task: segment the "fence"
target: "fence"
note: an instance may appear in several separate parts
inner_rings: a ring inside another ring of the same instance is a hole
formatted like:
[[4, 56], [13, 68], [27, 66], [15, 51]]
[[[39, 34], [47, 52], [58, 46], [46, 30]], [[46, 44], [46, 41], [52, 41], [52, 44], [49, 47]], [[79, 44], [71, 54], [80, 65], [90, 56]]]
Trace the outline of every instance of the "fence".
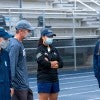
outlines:
[[[33, 32], [32, 31], [32, 36], [28, 39], [23, 41], [25, 48], [26, 48], [27, 60], [28, 67], [33, 69], [37, 67], [36, 60], [35, 61], [36, 54], [36, 50], [38, 42], [40, 36], [40, 32], [42, 28], [47, 27], [51, 27], [54, 32], [58, 36], [54, 37], [54, 41], [53, 45], [57, 48], [64, 62], [64, 68], [72, 68], [76, 70], [79, 68], [90, 67], [92, 67], [93, 52], [95, 44], [99, 37], [100, 23], [100, 16], [99, 12], [93, 11], [83, 11], [79, 10], [71, 11], [67, 11], [63, 9], [31, 9], [13, 8], [0, 8], [0, 14], [4, 17], [5, 21], [5, 26], [2, 26], [2, 23], [1, 26], [2, 27], [3, 27], [8, 31], [13, 34], [15, 34], [15, 28], [16, 22], [17, 22], [21, 19], [26, 19], [30, 21], [35, 28]], [[42, 15], [41, 19], [38, 18]], [[3, 21], [1, 20], [0, 20], [1, 22]]]

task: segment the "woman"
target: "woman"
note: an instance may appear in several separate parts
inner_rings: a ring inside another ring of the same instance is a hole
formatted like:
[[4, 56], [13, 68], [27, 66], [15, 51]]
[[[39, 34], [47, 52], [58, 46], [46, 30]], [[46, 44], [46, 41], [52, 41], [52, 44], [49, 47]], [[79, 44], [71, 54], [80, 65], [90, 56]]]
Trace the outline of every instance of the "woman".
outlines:
[[37, 76], [38, 94], [39, 92], [39, 100], [57, 100], [59, 89], [59, 85], [58, 74], [57, 70], [58, 68], [62, 68], [63, 67], [63, 63], [61, 58], [56, 48], [52, 46], [53, 38], [53, 36], [57, 36], [56, 35], [52, 33], [52, 31], [48, 29], [43, 29], [45, 30], [42, 30], [41, 34], [41, 38], [40, 38], [37, 50], [37, 54], [36, 56], [38, 65]]
[[0, 100], [11, 100], [10, 95], [10, 66], [9, 55], [7, 51], [5, 50], [4, 50], [7, 46], [9, 42], [8, 39], [9, 38], [13, 36], [11, 35], [6, 32], [5, 32], [3, 28], [0, 28]]

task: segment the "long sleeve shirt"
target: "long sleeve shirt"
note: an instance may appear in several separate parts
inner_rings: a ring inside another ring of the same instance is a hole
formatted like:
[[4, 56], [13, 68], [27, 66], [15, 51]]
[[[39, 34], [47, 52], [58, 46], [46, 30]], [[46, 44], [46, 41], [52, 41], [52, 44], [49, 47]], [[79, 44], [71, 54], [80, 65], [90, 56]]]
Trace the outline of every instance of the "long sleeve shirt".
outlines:
[[28, 87], [28, 77], [26, 63], [26, 59], [25, 50], [23, 45], [22, 42], [21, 42], [14, 38], [11, 38], [10, 41], [10, 43], [7, 49], [9, 53], [10, 58], [11, 72], [12, 86], [13, 88], [18, 89], [27, 89]]

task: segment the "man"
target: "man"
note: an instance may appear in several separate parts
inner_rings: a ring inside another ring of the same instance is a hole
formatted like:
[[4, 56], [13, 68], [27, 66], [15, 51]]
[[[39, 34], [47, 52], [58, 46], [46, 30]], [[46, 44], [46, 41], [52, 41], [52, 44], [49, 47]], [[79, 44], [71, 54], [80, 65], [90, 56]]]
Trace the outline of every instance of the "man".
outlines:
[[12, 86], [12, 92], [13, 90], [12, 96], [12, 100], [28, 100], [27, 98], [28, 94], [28, 90], [29, 86], [28, 81], [28, 77], [26, 65], [26, 58], [24, 46], [23, 47], [22, 41], [23, 39], [28, 37], [31, 30], [32, 31], [33, 29], [30, 23], [26, 20], [22, 20], [17, 23], [15, 29], [16, 27], [16, 33], [14, 37], [15, 38], [10, 39], [10, 44], [7, 49], [9, 52], [10, 59], [11, 69]]
[[0, 28], [0, 100], [11, 100], [10, 93], [11, 78], [10, 64], [9, 55], [7, 51], [5, 49], [9, 43], [9, 40], [7, 40], [13, 36], [7, 32], [2, 28]]

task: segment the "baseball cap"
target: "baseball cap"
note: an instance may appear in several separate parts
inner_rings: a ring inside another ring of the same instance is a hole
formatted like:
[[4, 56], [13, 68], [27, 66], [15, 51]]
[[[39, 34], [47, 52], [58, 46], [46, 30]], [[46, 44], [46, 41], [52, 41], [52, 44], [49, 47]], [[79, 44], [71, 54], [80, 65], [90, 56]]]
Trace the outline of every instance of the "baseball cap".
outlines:
[[50, 29], [45, 28], [45, 30], [44, 28], [41, 32], [41, 36], [56, 36], [56, 34], [53, 34], [52, 30]]
[[16, 30], [25, 29], [30, 30], [30, 31], [34, 30], [34, 29], [31, 24], [31, 23], [26, 20], [19, 20], [21, 21], [17, 22], [16, 27], [15, 25]]
[[6, 38], [10, 38], [14, 36], [13, 35], [8, 33], [9, 32], [7, 32], [2, 28], [0, 28], [0, 37]]

